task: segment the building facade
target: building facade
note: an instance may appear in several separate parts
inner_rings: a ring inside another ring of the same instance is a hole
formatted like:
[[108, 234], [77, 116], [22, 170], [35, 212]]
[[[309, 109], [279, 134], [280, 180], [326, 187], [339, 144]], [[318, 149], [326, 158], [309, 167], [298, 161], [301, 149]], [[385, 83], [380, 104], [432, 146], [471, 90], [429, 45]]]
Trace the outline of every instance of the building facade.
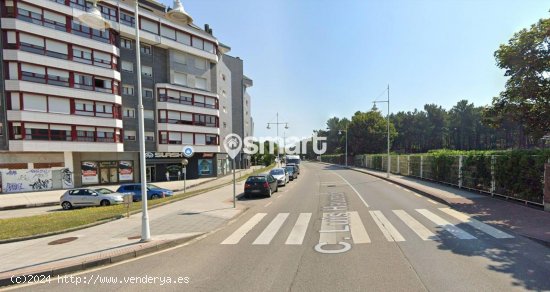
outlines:
[[[163, 4], [150, 0], [140, 0], [140, 49], [135, 46], [134, 1], [102, 1], [98, 5], [104, 18], [108, 20], [111, 29], [98, 30], [87, 27], [77, 19], [91, 4], [83, 0], [14, 0], [0, 2], [2, 59], [0, 65], [0, 175], [4, 192], [11, 192], [101, 184], [114, 184], [139, 181], [138, 91], [141, 90], [144, 108], [147, 181], [182, 180], [182, 148], [192, 144], [195, 153], [186, 167], [187, 178], [194, 178], [221, 175], [227, 173], [227, 156], [223, 151], [221, 137], [234, 130], [234, 119], [229, 119], [235, 111], [232, 97], [234, 84], [230, 67], [220, 61], [229, 48], [220, 44], [207, 26], [204, 30], [192, 24], [171, 21], [165, 15], [167, 9]], [[136, 52], [140, 54], [142, 88], [137, 88]]]

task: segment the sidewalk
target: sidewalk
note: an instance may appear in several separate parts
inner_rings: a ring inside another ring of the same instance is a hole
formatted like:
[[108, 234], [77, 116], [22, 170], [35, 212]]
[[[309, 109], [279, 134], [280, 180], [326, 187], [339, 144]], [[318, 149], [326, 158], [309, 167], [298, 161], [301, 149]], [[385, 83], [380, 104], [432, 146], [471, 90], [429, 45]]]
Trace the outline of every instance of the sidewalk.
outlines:
[[[203, 234], [213, 231], [227, 223], [230, 219], [242, 213], [246, 208], [239, 206], [234, 210], [232, 201], [233, 197], [232, 184], [224, 187], [196, 196], [157, 208], [149, 210], [150, 225], [152, 241], [145, 243], [140, 243], [141, 225], [141, 213], [86, 229], [54, 236], [5, 244], [0, 245], [0, 286], [12, 284], [10, 278], [14, 275], [26, 275], [36, 273], [56, 275], [62, 273], [67, 273], [95, 266], [117, 262], [180, 244]], [[203, 184], [204, 189], [226, 182], [232, 181], [232, 174]], [[238, 193], [242, 190], [244, 182], [237, 182]], [[57, 242], [69, 241], [65, 243], [56, 244]], [[246, 173], [252, 172], [248, 169]]]
[[457, 210], [473, 216], [478, 220], [509, 229], [518, 234], [533, 239], [550, 247], [550, 213], [492, 197], [487, 195], [483, 195], [445, 185], [399, 175], [391, 174], [389, 180], [386, 176], [386, 172], [375, 171], [362, 168], [352, 167], [347, 168], [361, 172], [389, 181], [406, 188], [411, 189], [421, 194], [448, 205]]
[[[57, 205], [59, 204], [59, 199], [66, 190], [52, 190], [48, 191], [32, 192], [6, 194], [0, 194], [0, 211], [4, 210], [13, 209], [35, 207]], [[187, 180], [184, 188], [189, 189], [208, 182], [218, 180], [225, 177], [232, 177], [232, 173], [222, 177], [212, 177]], [[178, 181], [156, 182], [154, 184], [160, 187], [176, 191], [182, 191], [184, 187], [184, 183], [183, 179]], [[92, 187], [104, 187], [116, 191], [120, 185], [102, 185], [98, 186], [89, 186]], [[236, 170], [236, 174], [237, 178], [247, 170]], [[250, 169], [256, 169], [261, 168], [261, 166], [254, 166]]]

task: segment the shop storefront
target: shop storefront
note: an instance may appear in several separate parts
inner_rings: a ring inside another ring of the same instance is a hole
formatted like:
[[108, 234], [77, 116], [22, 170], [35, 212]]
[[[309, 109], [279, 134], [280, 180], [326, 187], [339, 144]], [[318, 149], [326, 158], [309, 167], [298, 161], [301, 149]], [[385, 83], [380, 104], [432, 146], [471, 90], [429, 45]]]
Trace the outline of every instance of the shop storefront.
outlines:
[[128, 161], [123, 160], [119, 161], [81, 161], [81, 173], [82, 185], [99, 184], [112, 184], [132, 182], [134, 181], [134, 166], [133, 161], [129, 160]]
[[196, 153], [192, 158], [186, 158], [182, 153], [172, 152], [146, 152], [146, 177], [148, 182], [155, 182], [181, 180], [184, 180], [184, 171], [182, 165], [183, 158], [189, 160], [185, 170], [187, 179], [194, 179], [204, 177], [213, 177], [217, 176], [216, 167], [217, 163], [215, 154], [209, 153]]

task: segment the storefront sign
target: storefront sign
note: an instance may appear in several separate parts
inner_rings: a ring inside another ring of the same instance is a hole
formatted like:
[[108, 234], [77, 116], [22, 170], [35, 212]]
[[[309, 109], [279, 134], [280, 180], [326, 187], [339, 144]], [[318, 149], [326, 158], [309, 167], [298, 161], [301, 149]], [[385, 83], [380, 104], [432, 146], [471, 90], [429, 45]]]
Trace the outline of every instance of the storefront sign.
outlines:
[[119, 161], [118, 167], [119, 175], [119, 180], [122, 181], [132, 181], [133, 179], [133, 167], [132, 161]]
[[204, 158], [210, 158], [214, 157], [214, 153], [203, 153], [202, 156]]
[[199, 175], [203, 176], [208, 175], [212, 175], [212, 165], [213, 163], [211, 159], [198, 159], [199, 173]]
[[99, 183], [98, 174], [98, 166], [97, 162], [92, 162], [88, 161], [86, 162], [82, 162], [81, 166], [82, 178], [82, 183], [85, 184]]
[[184, 157], [183, 153], [173, 152], [147, 152], [145, 153], [146, 159], [160, 159], [179, 158], [184, 158]]

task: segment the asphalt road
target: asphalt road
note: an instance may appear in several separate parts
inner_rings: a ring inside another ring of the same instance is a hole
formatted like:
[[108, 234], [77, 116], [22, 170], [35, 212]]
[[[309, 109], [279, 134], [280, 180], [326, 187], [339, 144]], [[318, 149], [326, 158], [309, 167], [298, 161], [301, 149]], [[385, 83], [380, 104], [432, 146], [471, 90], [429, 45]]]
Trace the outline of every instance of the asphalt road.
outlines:
[[[119, 264], [77, 274], [88, 282], [96, 280], [94, 284], [55, 283], [23, 287], [35, 291], [107, 290], [128, 291], [148, 291], [156, 289], [180, 291], [477, 291], [550, 290], [550, 249], [505, 230], [496, 229], [484, 223], [466, 218], [443, 205], [384, 181], [361, 173], [313, 163], [304, 163], [299, 179], [282, 188], [270, 198], [241, 200], [240, 204], [250, 205], [249, 210], [224, 228], [204, 238], [183, 246]], [[128, 284], [124, 281], [140, 282], [145, 280], [156, 284]], [[115, 284], [98, 284], [107, 280], [113, 281], [117, 276]]]

